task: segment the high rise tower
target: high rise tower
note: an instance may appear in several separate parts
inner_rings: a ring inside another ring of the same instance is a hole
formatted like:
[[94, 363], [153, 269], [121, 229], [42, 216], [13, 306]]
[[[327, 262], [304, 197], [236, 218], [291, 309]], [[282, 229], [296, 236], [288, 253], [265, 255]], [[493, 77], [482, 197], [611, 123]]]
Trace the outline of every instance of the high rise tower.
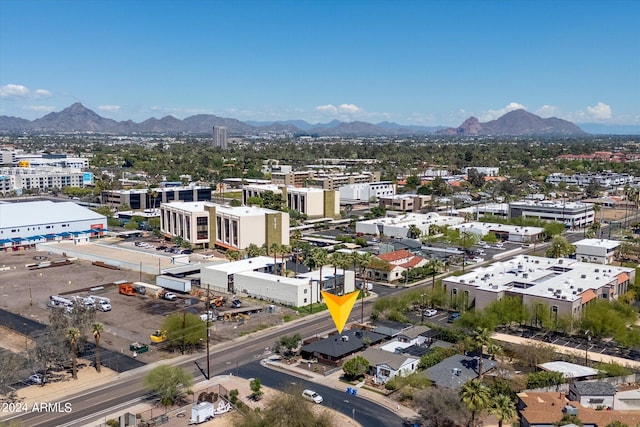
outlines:
[[227, 148], [227, 128], [219, 126], [213, 126], [213, 147], [225, 149]]

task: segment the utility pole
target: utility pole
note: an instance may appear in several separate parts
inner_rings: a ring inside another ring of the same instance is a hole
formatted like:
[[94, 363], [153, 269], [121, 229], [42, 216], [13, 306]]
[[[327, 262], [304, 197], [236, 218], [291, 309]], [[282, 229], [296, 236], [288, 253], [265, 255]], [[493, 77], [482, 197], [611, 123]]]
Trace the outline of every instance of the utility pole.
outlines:
[[210, 318], [209, 314], [210, 310], [210, 285], [208, 282], [207, 287], [206, 312], [207, 319], [206, 326], [207, 337], [206, 338], [206, 345], [207, 367], [207, 380], [211, 379], [210, 378], [210, 350], [209, 346], [210, 336], [209, 324]]
[[361, 292], [362, 296], [361, 301], [361, 324], [364, 325], [364, 303], [365, 295], [366, 283], [364, 275], [364, 270], [361, 276], [362, 281]]
[[181, 354], [184, 354], [185, 346], [185, 335], [186, 315], [186, 311], [183, 310], [183, 314], [182, 331], [182, 337]]
[[310, 288], [310, 314], [314, 313], [313, 312], [313, 282], [311, 278], [309, 282]]

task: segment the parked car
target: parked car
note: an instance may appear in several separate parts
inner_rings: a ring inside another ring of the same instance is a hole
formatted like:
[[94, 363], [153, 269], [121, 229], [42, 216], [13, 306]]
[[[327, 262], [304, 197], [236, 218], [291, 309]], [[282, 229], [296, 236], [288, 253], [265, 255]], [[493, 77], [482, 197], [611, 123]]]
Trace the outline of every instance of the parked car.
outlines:
[[40, 385], [43, 383], [43, 379], [42, 375], [38, 374], [32, 374], [34, 375], [30, 375], [28, 379], [28, 382], [35, 384]]
[[165, 292], [163, 296], [164, 299], [167, 300], [172, 301], [176, 301], [177, 299], [177, 295], [171, 292]]
[[109, 303], [105, 301], [100, 301], [96, 304], [96, 308], [100, 311], [105, 312], [111, 311], [112, 308], [110, 303]]
[[460, 313], [458, 312], [453, 312], [455, 313], [451, 313], [447, 319], [448, 324], [449, 323], [453, 323], [456, 320], [460, 318]]
[[303, 398], [305, 399], [313, 402], [319, 404], [323, 402], [323, 397], [318, 394], [314, 391], [307, 389], [305, 389], [302, 393]]
[[425, 309], [424, 314], [427, 317], [431, 317], [435, 316], [438, 312], [436, 309]]
[[157, 246], [156, 249], [157, 250], [159, 250], [157, 251], [163, 250], [163, 251], [167, 249], [167, 246], [165, 245], [159, 245], [161, 246]]

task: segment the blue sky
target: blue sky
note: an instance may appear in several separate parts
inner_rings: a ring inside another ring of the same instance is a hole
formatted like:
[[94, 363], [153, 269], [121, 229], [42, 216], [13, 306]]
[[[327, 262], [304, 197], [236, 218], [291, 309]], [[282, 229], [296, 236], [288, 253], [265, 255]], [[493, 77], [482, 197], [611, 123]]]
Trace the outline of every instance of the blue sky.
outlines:
[[511, 109], [522, 108], [545, 117], [556, 116], [579, 123], [640, 124], [640, 1], [612, 0], [459, 1], [377, 0], [218, 1], [32, 0], [0, 0], [0, 114], [34, 119], [79, 101], [103, 116], [119, 120], [132, 119], [136, 121], [169, 115], [181, 118], [202, 113], [248, 120], [303, 119], [313, 123], [333, 120], [378, 122], [386, 120], [407, 124], [456, 126], [472, 114], [484, 121], [498, 117]]

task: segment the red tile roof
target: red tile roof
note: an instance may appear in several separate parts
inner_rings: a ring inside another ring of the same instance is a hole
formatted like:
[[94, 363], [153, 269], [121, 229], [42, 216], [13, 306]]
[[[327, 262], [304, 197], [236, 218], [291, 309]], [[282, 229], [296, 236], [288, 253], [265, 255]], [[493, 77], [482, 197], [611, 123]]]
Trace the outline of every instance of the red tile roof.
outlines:
[[402, 249], [404, 250], [400, 250], [384, 254], [378, 255], [378, 258], [388, 262], [392, 262], [400, 260], [405, 258], [409, 258], [413, 256], [408, 250]]

